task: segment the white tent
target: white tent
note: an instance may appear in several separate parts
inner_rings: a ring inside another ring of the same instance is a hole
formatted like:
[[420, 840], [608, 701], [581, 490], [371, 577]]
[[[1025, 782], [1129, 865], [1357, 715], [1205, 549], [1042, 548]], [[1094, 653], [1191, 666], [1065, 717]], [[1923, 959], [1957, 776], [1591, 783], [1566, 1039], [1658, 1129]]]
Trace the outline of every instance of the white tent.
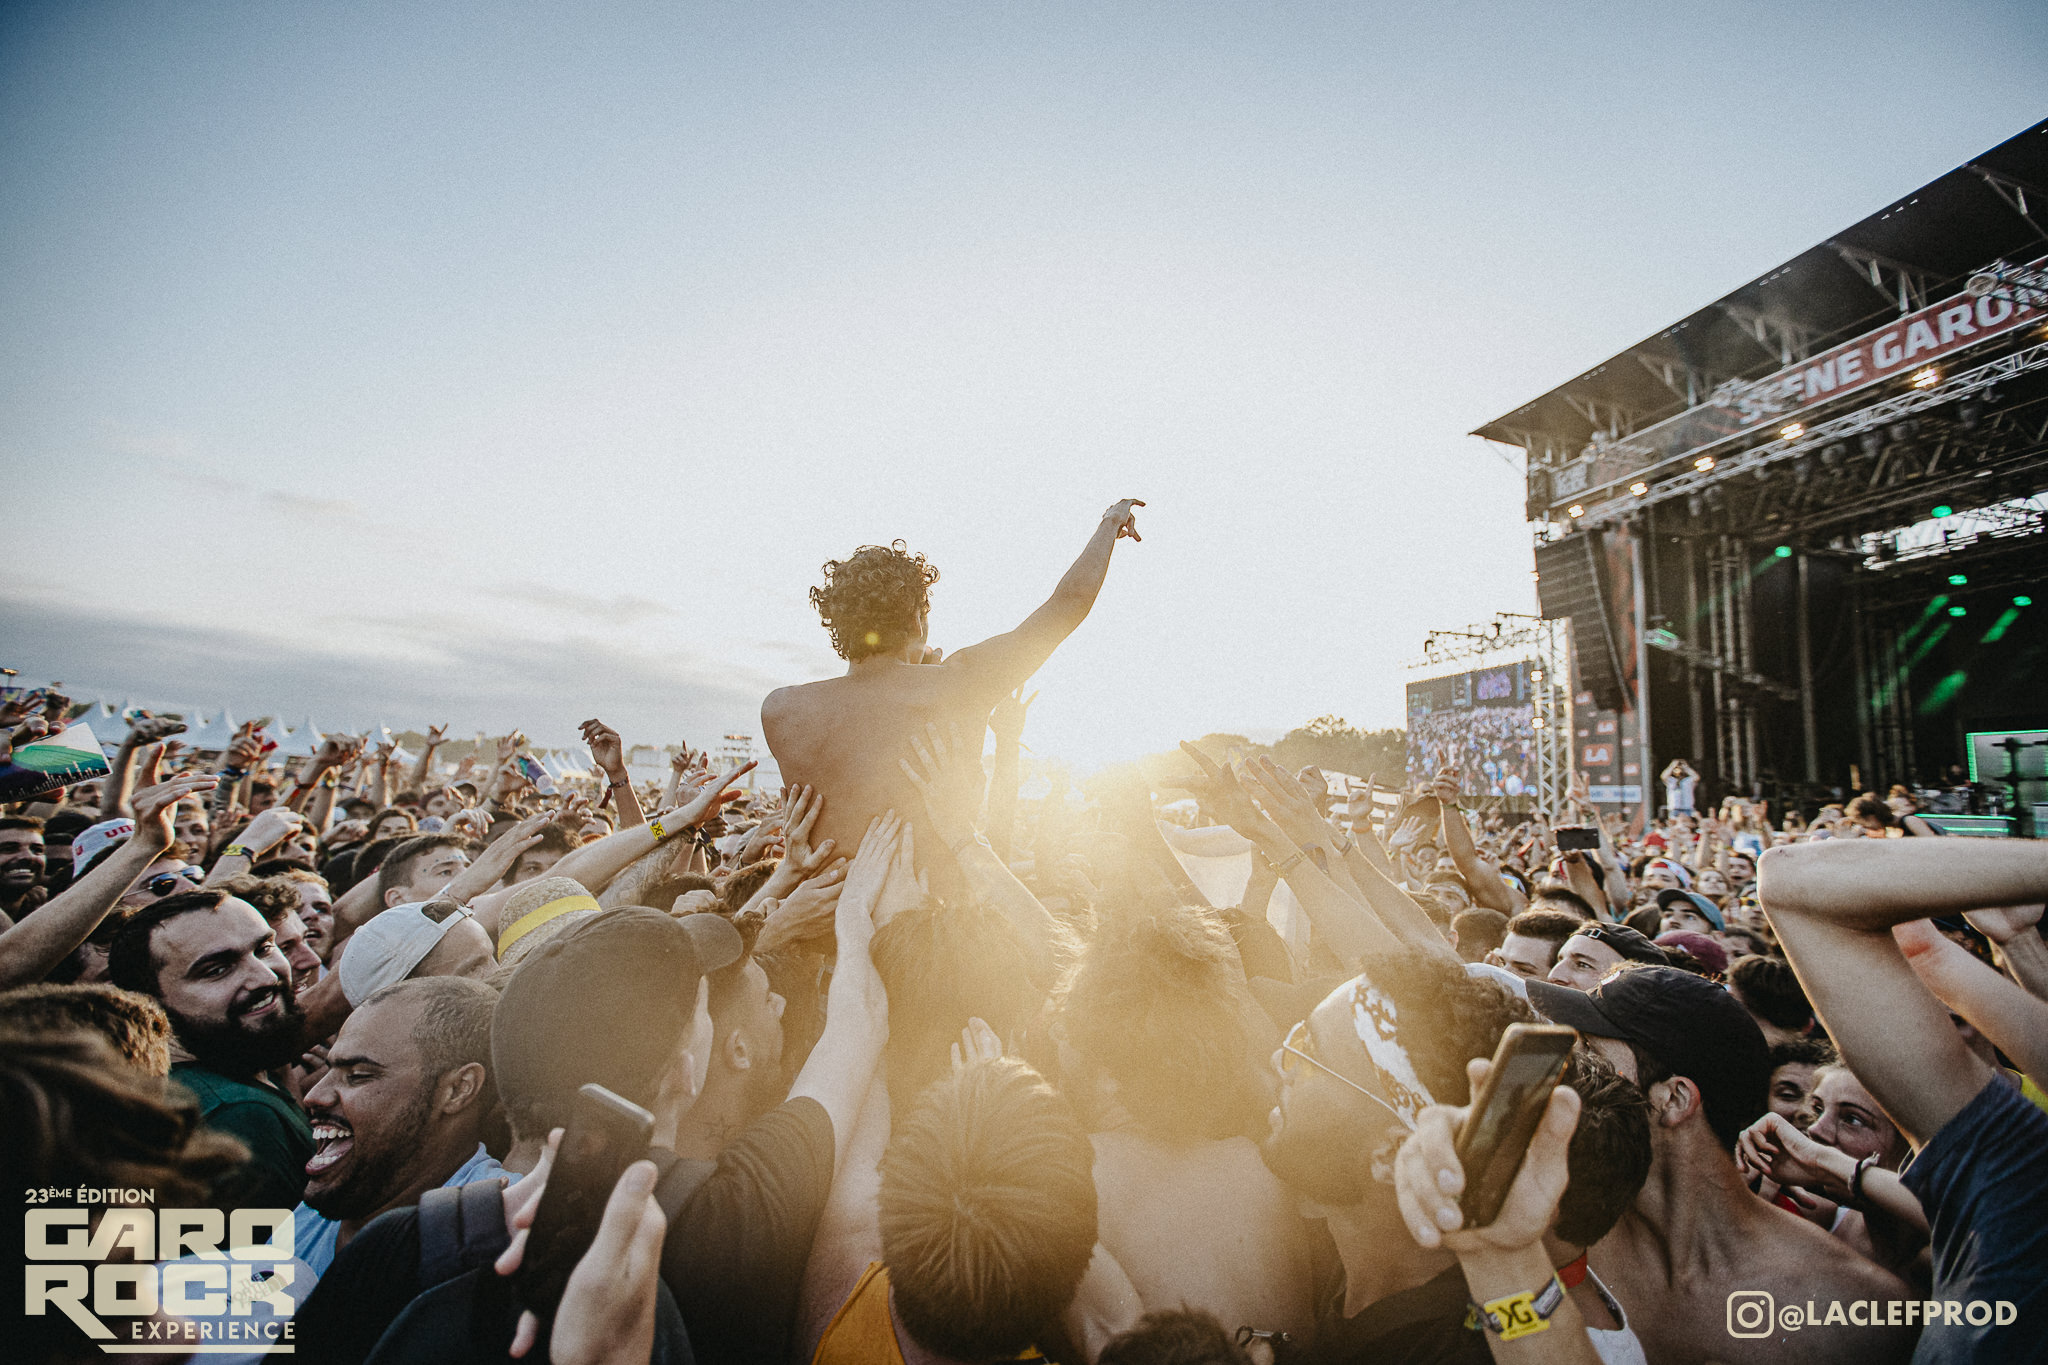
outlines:
[[188, 746], [197, 751], [221, 752], [226, 750], [232, 742], [238, 727], [230, 712], [224, 706], [209, 722], [194, 727], [183, 737]]
[[308, 715], [298, 727], [292, 730], [277, 752], [281, 757], [303, 759], [312, 758], [319, 750], [324, 742], [325, 737]]

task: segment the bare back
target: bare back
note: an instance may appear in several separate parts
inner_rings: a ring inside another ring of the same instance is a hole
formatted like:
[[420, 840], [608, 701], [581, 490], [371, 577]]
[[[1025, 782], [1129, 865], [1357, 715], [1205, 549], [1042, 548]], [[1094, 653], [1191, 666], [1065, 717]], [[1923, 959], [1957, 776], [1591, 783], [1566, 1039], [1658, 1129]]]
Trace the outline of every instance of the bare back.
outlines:
[[1241, 1137], [1171, 1147], [1132, 1133], [1095, 1134], [1099, 1241], [1120, 1265], [1147, 1312], [1191, 1305], [1215, 1314], [1228, 1330], [1243, 1326], [1289, 1332], [1297, 1341], [1309, 1340], [1315, 1321], [1312, 1250], [1315, 1229], [1297, 1213], [1297, 1198], [1268, 1170], [1255, 1144]]
[[1674, 1266], [1667, 1243], [1632, 1210], [1590, 1253], [1589, 1262], [1623, 1306], [1651, 1365], [1703, 1365], [1706, 1361], [1768, 1365], [1790, 1359], [1860, 1365], [1864, 1362], [1904, 1361], [1911, 1355], [1914, 1337], [1910, 1329], [1848, 1327], [1776, 1328], [1762, 1337], [1739, 1337], [1729, 1332], [1731, 1294], [1770, 1294], [1778, 1311], [1795, 1304], [1802, 1312], [1810, 1300], [1824, 1316], [1830, 1302], [1904, 1299], [1912, 1294], [1905, 1283], [1803, 1219], [1758, 1199], [1741, 1209], [1740, 1225], [1730, 1229], [1723, 1254], [1691, 1266]]
[[814, 843], [833, 838], [838, 854], [851, 857], [872, 818], [891, 808], [917, 826], [918, 862], [932, 871], [934, 890], [957, 874], [926, 823], [923, 802], [898, 765], [928, 723], [958, 725], [964, 741], [977, 752], [993, 701], [985, 682], [967, 670], [948, 665], [910, 664], [892, 660], [868, 662], [844, 676], [777, 690], [765, 700], [762, 711], [763, 734], [787, 785], [809, 785], [827, 798], [812, 837]]

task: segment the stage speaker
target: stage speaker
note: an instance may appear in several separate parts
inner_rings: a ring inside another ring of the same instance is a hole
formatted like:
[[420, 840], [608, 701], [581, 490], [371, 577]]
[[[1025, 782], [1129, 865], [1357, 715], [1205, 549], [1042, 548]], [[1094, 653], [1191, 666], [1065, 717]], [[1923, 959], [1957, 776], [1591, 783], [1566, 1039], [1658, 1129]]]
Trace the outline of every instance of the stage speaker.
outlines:
[[1574, 659], [1580, 688], [1591, 693], [1598, 708], [1617, 712], [1631, 709], [1620, 652], [1619, 635], [1605, 607], [1610, 598], [1606, 583], [1600, 531], [1584, 531], [1535, 548], [1541, 615], [1548, 619], [1570, 618], [1573, 627]]

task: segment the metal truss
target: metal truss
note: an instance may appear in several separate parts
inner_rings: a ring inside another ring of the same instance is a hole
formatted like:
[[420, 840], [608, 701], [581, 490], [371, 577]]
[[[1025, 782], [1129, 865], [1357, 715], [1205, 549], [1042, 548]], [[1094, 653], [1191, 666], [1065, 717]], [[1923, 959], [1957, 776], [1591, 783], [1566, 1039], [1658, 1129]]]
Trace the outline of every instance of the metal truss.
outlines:
[[1754, 474], [1870, 430], [1893, 424], [1911, 415], [1949, 404], [2035, 369], [2048, 366], [2048, 342], [2038, 342], [1974, 368], [1951, 375], [1924, 389], [1909, 389], [1835, 418], [1810, 424], [1787, 424], [1797, 435], [1724, 456], [1705, 471], [1691, 470], [1655, 483], [1642, 496], [1626, 496], [1588, 507], [1580, 526], [1597, 526], [1622, 522], [1640, 508], [1683, 497], [1746, 472]]
[[1492, 622], [1432, 631], [1426, 639], [1424, 656], [1406, 661], [1407, 669], [1440, 668], [1461, 663], [1473, 667], [1520, 658], [1532, 658], [1532, 749], [1536, 770], [1536, 790], [1532, 794], [1539, 809], [1563, 809], [1572, 772], [1570, 668], [1571, 646], [1568, 620], [1554, 620], [1510, 612], [1498, 612]]

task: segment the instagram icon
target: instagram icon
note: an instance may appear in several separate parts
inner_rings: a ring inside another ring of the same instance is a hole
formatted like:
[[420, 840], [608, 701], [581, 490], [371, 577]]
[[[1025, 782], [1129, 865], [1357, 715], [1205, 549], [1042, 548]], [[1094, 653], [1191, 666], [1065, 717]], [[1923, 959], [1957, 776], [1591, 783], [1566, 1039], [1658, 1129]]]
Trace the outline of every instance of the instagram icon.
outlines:
[[1726, 1303], [1727, 1332], [1734, 1338], [1766, 1338], [1772, 1336], [1776, 1314], [1774, 1297], [1767, 1291], [1740, 1290], [1729, 1293]]

